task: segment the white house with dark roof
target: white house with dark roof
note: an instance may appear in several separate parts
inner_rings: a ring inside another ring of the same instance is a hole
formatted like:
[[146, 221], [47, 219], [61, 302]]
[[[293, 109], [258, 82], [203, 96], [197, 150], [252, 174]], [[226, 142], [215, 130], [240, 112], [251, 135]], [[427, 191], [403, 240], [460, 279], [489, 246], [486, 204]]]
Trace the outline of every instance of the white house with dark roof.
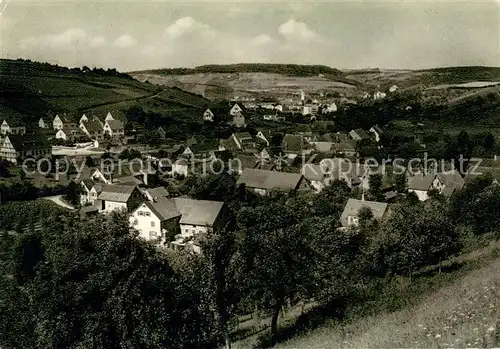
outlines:
[[361, 208], [365, 207], [369, 209], [372, 213], [374, 219], [383, 219], [387, 215], [388, 211], [388, 204], [386, 203], [353, 199], [349, 199], [341, 215], [340, 221], [343, 227], [346, 228], [350, 226], [359, 226], [359, 213]]
[[235, 103], [230, 110], [230, 115], [234, 116], [239, 113], [242, 113], [243, 111], [243, 109], [236, 103]]
[[88, 121], [81, 121], [79, 127], [88, 137], [94, 140], [102, 140], [103, 138], [103, 126], [100, 122], [99, 120], [95, 119]]
[[327, 172], [323, 166], [315, 164], [305, 164], [302, 166], [301, 173], [305, 179], [307, 179], [316, 192], [319, 192], [333, 180]]
[[54, 118], [53, 122], [53, 126], [54, 130], [58, 130], [63, 128], [65, 126], [71, 127], [75, 127], [78, 126], [76, 121], [71, 117], [65, 114], [60, 114], [62, 115], [57, 114]]
[[162, 244], [172, 241], [172, 244], [182, 248], [190, 244], [195, 251], [199, 251], [199, 246], [196, 246], [196, 237], [209, 233], [221, 222], [224, 203], [216, 201], [196, 200], [181, 197], [177, 198], [169, 199], [165, 197], [160, 197], [153, 201], [146, 201], [133, 211], [130, 218], [130, 223], [133, 228], [139, 231], [139, 235], [146, 240], [152, 241]]
[[105, 213], [109, 213], [116, 210], [129, 210], [135, 207], [134, 205], [145, 199], [136, 186], [128, 185], [108, 184], [104, 184], [100, 193], [97, 199], [97, 205], [101, 212]]
[[244, 115], [240, 112], [238, 112], [234, 114], [231, 122], [232, 125], [238, 127], [236, 128], [241, 128], [246, 126], [246, 123]]
[[121, 120], [106, 120], [103, 128], [103, 132], [104, 134], [108, 134], [112, 139], [122, 139], [124, 136], [124, 124]]
[[275, 189], [290, 192], [290, 191], [305, 190], [310, 190], [311, 188], [309, 183], [302, 174], [263, 170], [257, 169], [245, 168], [238, 179], [237, 183], [238, 185], [243, 184], [249, 189], [261, 195], [267, 195], [270, 191]]
[[17, 122], [12, 122], [14, 121], [7, 122], [7, 120], [3, 120], [0, 126], [0, 134], [3, 135], [11, 134], [12, 135], [22, 135], [26, 133], [26, 127]]
[[202, 116], [203, 121], [213, 122], [214, 120], [214, 116], [213, 112], [209, 109], [206, 109], [204, 113], [203, 114], [203, 118]]
[[189, 164], [186, 159], [180, 158], [179, 157], [172, 165], [172, 169], [171, 173], [174, 175], [183, 175], [181, 176], [187, 177], [189, 173]]

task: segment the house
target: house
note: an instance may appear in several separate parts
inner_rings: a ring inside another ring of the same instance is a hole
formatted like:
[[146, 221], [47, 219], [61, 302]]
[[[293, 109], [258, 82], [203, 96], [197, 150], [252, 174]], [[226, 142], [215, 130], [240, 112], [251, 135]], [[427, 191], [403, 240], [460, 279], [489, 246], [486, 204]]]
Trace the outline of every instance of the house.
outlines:
[[136, 186], [128, 185], [108, 184], [104, 184], [100, 193], [97, 199], [97, 206], [100, 210], [100, 212], [107, 213], [117, 210], [130, 210], [134, 209], [144, 201], [144, 198]]
[[41, 117], [38, 122], [39, 129], [40, 128], [45, 129], [50, 127], [50, 125], [48, 121], [42, 117]]
[[60, 114], [62, 115], [57, 114], [54, 118], [53, 123], [53, 128], [56, 130], [62, 129], [65, 126], [71, 127], [75, 127], [78, 126], [76, 121], [71, 117], [65, 114]]
[[195, 252], [200, 252], [199, 245], [196, 244], [194, 238], [212, 232], [223, 220], [224, 202], [201, 200], [195, 200], [187, 198], [179, 198], [169, 199], [161, 197], [153, 201], [146, 201], [132, 213], [130, 221], [132, 226], [139, 231], [139, 236], [147, 240], [156, 242], [162, 245], [174, 239], [173, 244], [177, 247], [189, 245], [193, 248]]
[[386, 217], [388, 213], [388, 204], [380, 202], [369, 201], [353, 199], [349, 199], [341, 215], [340, 221], [343, 227], [346, 228], [350, 226], [359, 226], [359, 214], [360, 210], [364, 207], [368, 208], [372, 212], [373, 218], [378, 220], [382, 219]]
[[2, 142], [0, 149], [0, 157], [17, 165], [18, 160], [23, 160], [27, 158], [35, 158], [50, 157], [52, 149], [51, 145], [48, 142], [46, 137], [42, 134], [34, 134], [26, 135], [28, 134], [21, 135], [18, 134], [14, 135], [6, 135]]
[[164, 139], [166, 138], [166, 132], [163, 127], [161, 127], [161, 126], [157, 128], [156, 133], [158, 134], [159, 138], [163, 140]]
[[26, 129], [23, 125], [18, 122], [14, 121], [11, 121], [7, 122], [7, 120], [3, 120], [2, 124], [0, 126], [0, 134], [5, 135], [9, 134], [16, 135], [22, 135], [26, 133]]
[[456, 170], [452, 170], [450, 171], [442, 172], [438, 172], [436, 176], [437, 176], [438, 181], [434, 181], [436, 189], [440, 190], [440, 193], [444, 195], [445, 197], [449, 197], [455, 192], [462, 189], [465, 185], [465, 181], [461, 174]]
[[115, 140], [119, 140], [124, 138], [124, 123], [119, 120], [109, 119], [105, 121], [105, 122], [103, 130], [103, 134], [111, 136], [109, 137]]
[[187, 177], [189, 173], [189, 164], [186, 159], [180, 158], [179, 157], [172, 165], [172, 174], [175, 175], [183, 175], [181, 176]]
[[107, 122], [105, 121], [119, 120], [115, 118], [111, 113], [112, 112], [108, 112], [106, 115], [105, 120], [103, 121]]
[[80, 124], [83, 122], [88, 122], [89, 120], [87, 116], [85, 115], [87, 114], [83, 114], [79, 121], [79, 125]]
[[145, 194], [147, 200], [150, 201], [154, 201], [159, 198], [168, 196], [168, 193], [165, 187], [158, 187], [156, 188], [149, 188], [145, 190], [144, 191], [144, 196]]
[[243, 110], [236, 102], [231, 108], [229, 112], [231, 116], [236, 116], [234, 115], [240, 114], [244, 111]]
[[393, 86], [389, 87], [389, 92], [392, 93], [398, 90], [398, 86], [396, 85], [391, 85]]
[[328, 185], [331, 180], [329, 176], [320, 165], [314, 164], [305, 164], [302, 166], [301, 173], [307, 181], [308, 180], [312, 188], [317, 192], [319, 192], [324, 189], [324, 187]]
[[80, 129], [90, 138], [94, 140], [102, 140], [103, 138], [103, 126], [100, 121], [99, 121], [95, 119], [91, 121], [82, 121], [79, 126]]
[[204, 113], [203, 114], [203, 118], [202, 116], [203, 121], [212, 122], [214, 121], [214, 116], [213, 112], [209, 109], [206, 109]]
[[369, 132], [373, 134], [373, 137], [376, 142], [379, 143], [381, 139], [382, 134], [383, 136], [383, 132], [377, 125], [370, 128]]
[[311, 142], [311, 144], [317, 152], [322, 153], [327, 153], [332, 151], [333, 149], [333, 145], [335, 145], [331, 142], [318, 141], [316, 142]]
[[276, 189], [285, 191], [308, 190], [312, 188], [302, 174], [291, 173], [245, 168], [242, 172], [236, 184], [244, 184], [249, 189], [261, 195], [267, 195], [271, 190]]
[[238, 113], [234, 114], [232, 120], [231, 125], [238, 127], [236, 128], [241, 128], [246, 126], [245, 118], [241, 112], [236, 112]]
[[319, 163], [323, 172], [327, 173], [329, 180], [341, 180], [345, 181], [349, 188], [353, 188], [360, 187], [367, 190], [369, 189], [369, 178], [370, 172], [368, 166], [360, 162], [353, 163], [343, 158], [333, 158], [329, 159], [324, 159]]
[[57, 130], [55, 137], [57, 139], [61, 139], [67, 141], [73, 142], [86, 138], [86, 134], [83, 131], [83, 130], [78, 127], [73, 127], [65, 126], [61, 129]]
[[353, 140], [358, 141], [364, 140], [366, 139], [370, 139], [370, 137], [367, 132], [362, 129], [356, 129], [351, 131], [350, 130], [349, 134]]
[[[416, 194], [420, 201], [424, 201], [429, 198], [428, 193], [431, 189], [436, 189], [435, 185], [440, 185], [435, 173], [429, 173], [425, 174], [423, 173], [419, 173], [408, 178], [408, 191]], [[434, 182], [437, 180], [437, 183]]]
[[255, 142], [254, 144], [253, 137], [247, 132], [237, 132], [232, 134], [231, 138], [233, 138], [234, 142], [238, 148], [238, 149], [242, 149], [245, 147], [255, 147]]
[[338, 110], [337, 106], [334, 101], [333, 103], [332, 103], [328, 105], [323, 106], [322, 111], [323, 114], [328, 113], [332, 113], [337, 111]]
[[384, 98], [386, 97], [386, 93], [378, 91], [376, 91], [373, 95], [373, 99], [375, 100], [379, 100]]
[[256, 138], [257, 138], [265, 142], [267, 147], [268, 146], [269, 146], [272, 139], [272, 134], [270, 130], [259, 130], [257, 133]]
[[80, 202], [81, 206], [88, 205], [96, 205], [98, 196], [102, 190], [102, 183], [99, 181], [95, 181], [91, 179], [84, 179], [80, 181], [81, 189], [80, 198]]

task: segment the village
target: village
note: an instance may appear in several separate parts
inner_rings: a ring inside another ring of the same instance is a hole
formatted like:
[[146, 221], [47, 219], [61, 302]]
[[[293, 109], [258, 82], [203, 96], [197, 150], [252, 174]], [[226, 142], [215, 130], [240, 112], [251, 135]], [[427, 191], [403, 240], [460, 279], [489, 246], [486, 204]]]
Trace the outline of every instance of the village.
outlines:
[[[421, 131], [416, 127], [415, 142], [422, 147], [415, 164], [408, 164], [398, 173], [394, 172], [394, 163], [385, 159], [381, 162], [360, 153], [362, 146], [382, 149], [383, 128], [376, 124], [369, 128], [335, 132], [335, 115], [337, 108], [335, 101], [307, 101], [304, 92], [300, 90], [300, 101], [287, 105], [234, 99], [217, 105], [216, 113], [209, 108], [200, 115], [200, 122], [209, 127], [218, 120], [224, 120], [233, 131], [227, 139], [208, 140], [202, 135], [186, 135], [185, 141], [167, 146], [161, 145], [169, 126], [142, 131], [152, 133], [160, 144], [147, 146], [134, 142], [141, 136], [127, 130], [127, 121], [122, 112], [85, 113], [78, 117], [62, 114], [41, 118], [36, 125], [21, 125], [3, 120], [1, 127], [1, 140], [0, 157], [14, 165], [34, 164], [41, 159], [52, 158], [59, 159], [48, 163], [56, 167], [65, 160], [66, 167], [50, 169], [58, 175], [78, 184], [80, 197], [74, 208], [84, 216], [100, 213], [106, 214], [120, 210], [128, 212], [131, 226], [147, 241], [152, 241], [160, 247], [173, 249], [186, 248], [200, 252], [199, 240], [219, 226], [226, 217], [224, 202], [191, 199], [171, 192], [168, 183], [181, 183], [191, 176], [204, 176], [226, 172], [238, 177], [237, 184], [258, 195], [265, 196], [275, 191], [317, 194], [336, 180], [344, 181], [356, 197], [348, 200], [341, 217], [341, 225], [344, 229], [360, 224], [358, 215], [362, 207], [370, 208], [376, 219], [382, 220], [390, 214], [391, 206], [399, 196], [414, 193], [421, 202], [433, 195], [442, 195], [447, 198], [463, 188], [467, 180], [478, 176], [447, 164], [438, 169], [437, 162], [429, 167], [421, 165], [426, 154]], [[288, 113], [301, 115], [305, 120], [321, 125], [321, 130], [280, 132], [270, 128], [253, 129], [253, 135], [247, 130], [248, 116], [277, 124], [283, 121]], [[374, 99], [385, 98], [385, 92], [372, 95]], [[357, 101], [342, 101], [338, 103], [347, 107]], [[327, 120], [317, 121], [318, 114], [327, 115]], [[69, 176], [69, 163], [73, 164], [76, 170]], [[396, 93], [397, 86], [389, 88], [388, 93]], [[134, 169], [133, 161], [139, 161], [139, 167]], [[374, 201], [373, 191], [379, 193]]]

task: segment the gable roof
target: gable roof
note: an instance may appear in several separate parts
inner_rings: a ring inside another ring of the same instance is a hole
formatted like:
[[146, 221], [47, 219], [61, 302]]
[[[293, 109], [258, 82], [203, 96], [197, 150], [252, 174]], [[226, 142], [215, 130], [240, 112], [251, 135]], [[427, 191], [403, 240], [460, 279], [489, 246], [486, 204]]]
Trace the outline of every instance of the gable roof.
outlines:
[[351, 137], [355, 138], [356, 136], [360, 138], [361, 139], [366, 139], [370, 138], [370, 137], [367, 132], [362, 129], [355, 129], [350, 132]]
[[376, 125], [371, 128], [376, 132], [376, 133], [380, 135], [384, 133], [383, 132], [382, 129], [378, 126]]
[[95, 120], [91, 120], [93, 121], [82, 121], [82, 123], [85, 128], [88, 132], [98, 132], [103, 130], [103, 126], [102, 125], [99, 121]]
[[442, 183], [443, 183], [445, 187], [450, 188], [458, 189], [458, 190], [462, 189], [465, 183], [465, 181], [461, 175], [457, 170], [451, 170], [453, 171], [441, 172], [437, 173], [437, 176]]
[[157, 201], [147, 201], [143, 203], [162, 221], [168, 220], [177, 217], [181, 216], [181, 213], [177, 209], [173, 201], [165, 197], [158, 197]]
[[331, 142], [325, 142], [322, 141], [318, 142], [313, 142], [313, 144], [315, 148], [316, 151], [321, 152], [327, 152], [331, 151], [333, 147], [333, 143]]
[[4, 140], [4, 144], [7, 139], [8, 139], [16, 151], [25, 151], [39, 149], [50, 148], [51, 146], [47, 139], [45, 135], [40, 133], [32, 133], [34, 134], [12, 135], [6, 135]]
[[131, 195], [136, 188], [137, 187], [129, 185], [109, 184], [102, 185], [102, 190], [99, 196], [98, 195], [98, 200], [112, 201], [116, 202], [120, 202], [124, 203], [128, 201]]
[[270, 190], [272, 189], [291, 190], [295, 190], [303, 177], [302, 174], [291, 173], [245, 168], [237, 181], [237, 184], [244, 184], [250, 188], [254, 188]]
[[323, 174], [322, 168], [320, 165], [312, 164], [304, 164], [301, 170], [302, 175], [307, 179], [311, 181], [319, 181], [323, 180], [326, 176], [324, 172]]
[[123, 129], [124, 127], [124, 123], [122, 121], [118, 120], [109, 120], [105, 122], [109, 125], [109, 126], [111, 130], [116, 130]]
[[378, 202], [372, 201], [366, 201], [354, 199], [349, 199], [341, 215], [340, 219], [343, 226], [348, 226], [348, 216], [357, 216], [359, 211], [362, 207], [366, 207], [370, 209], [375, 219], [379, 219], [383, 218], [383, 217], [386, 212], [388, 205], [387, 203]]
[[429, 190], [436, 175], [435, 173], [429, 173], [424, 175], [423, 173], [418, 173], [413, 176], [409, 177], [408, 182], [408, 189], [414, 190], [425, 191]]
[[253, 138], [249, 132], [237, 132], [233, 134], [235, 138], [237, 138], [239, 141], [244, 140], [248, 140], [248, 139], [252, 140]]
[[156, 187], [158, 188], [154, 188], [146, 189], [146, 191], [150, 196], [154, 198], [157, 197], [157, 198], [166, 197], [168, 196], [168, 193], [165, 187]]
[[201, 225], [207, 225], [212, 226], [215, 222], [221, 211], [224, 204], [224, 202], [203, 200], [196, 200], [185, 198], [174, 198], [173, 200], [176, 208], [181, 214], [180, 224]]

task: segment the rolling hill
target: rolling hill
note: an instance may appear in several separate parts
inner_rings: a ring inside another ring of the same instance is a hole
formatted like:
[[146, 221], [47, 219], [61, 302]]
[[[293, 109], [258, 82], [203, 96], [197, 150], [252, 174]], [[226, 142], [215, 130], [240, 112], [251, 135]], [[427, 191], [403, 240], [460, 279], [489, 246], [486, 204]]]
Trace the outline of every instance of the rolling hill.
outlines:
[[326, 66], [310, 65], [262, 64], [236, 64], [232, 65], [207, 65], [194, 68], [186, 68], [164, 69], [134, 72], [128, 73], [138, 80], [170, 87], [177, 87], [203, 96], [209, 99], [230, 98], [236, 95], [243, 97], [278, 97], [298, 95], [300, 89], [311, 95], [316, 94], [320, 91], [334, 91], [350, 97], [359, 95], [364, 91], [387, 90], [391, 85], [396, 85], [402, 90], [414, 90], [421, 91], [431, 87], [446, 84], [459, 84], [483, 81], [500, 81], [500, 68], [488, 67], [462, 67], [440, 68], [424, 70], [396, 70], [384, 69], [340, 70]]
[[200, 109], [206, 106], [208, 101], [200, 96], [174, 88], [156, 86], [138, 81], [127, 75], [111, 70], [70, 69], [53, 65], [22, 60], [0, 60], [0, 112], [2, 118], [29, 121], [44, 115], [50, 110], [54, 112], [72, 112], [76, 113], [98, 109], [116, 110], [125, 109], [136, 104], [158, 112], [164, 112]]

